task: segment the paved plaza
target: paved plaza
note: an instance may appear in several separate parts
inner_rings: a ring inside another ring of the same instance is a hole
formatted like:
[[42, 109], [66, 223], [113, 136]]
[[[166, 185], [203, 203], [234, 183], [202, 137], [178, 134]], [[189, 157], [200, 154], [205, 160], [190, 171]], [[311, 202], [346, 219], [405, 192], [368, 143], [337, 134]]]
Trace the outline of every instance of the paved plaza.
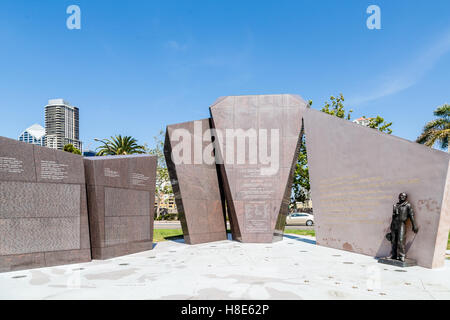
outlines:
[[450, 299], [450, 260], [446, 260], [445, 267], [433, 270], [416, 267], [405, 269], [379, 264], [371, 257], [324, 247], [316, 246], [313, 238], [293, 235], [286, 235], [283, 241], [271, 244], [245, 244], [228, 240], [191, 246], [184, 244], [183, 240], [157, 243], [153, 250], [109, 260], [14, 272], [0, 274], [0, 299], [271, 299]]

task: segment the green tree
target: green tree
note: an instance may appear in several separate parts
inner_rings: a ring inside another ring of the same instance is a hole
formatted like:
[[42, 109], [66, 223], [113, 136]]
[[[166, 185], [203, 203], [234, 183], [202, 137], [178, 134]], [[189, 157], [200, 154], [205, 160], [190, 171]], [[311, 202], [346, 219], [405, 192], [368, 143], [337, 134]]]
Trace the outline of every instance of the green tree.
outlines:
[[368, 119], [369, 119], [369, 122], [368, 127], [375, 129], [376, 129], [381, 132], [387, 133], [388, 134], [392, 134], [393, 131], [392, 130], [390, 127], [392, 126], [392, 122], [388, 123], [385, 121], [383, 117], [379, 116], [378, 116], [375, 118], [367, 118], [364, 116], [361, 118]]
[[164, 144], [165, 134], [163, 130], [161, 130], [158, 135], [154, 137], [155, 147], [150, 149], [146, 147], [146, 152], [152, 155], [157, 156], [158, 161], [157, 162], [156, 190], [155, 189], [156, 201], [156, 217], [160, 216], [160, 211], [161, 203], [167, 200], [172, 196], [173, 196], [173, 192], [168, 171], [166, 162], [164, 154]]
[[[306, 146], [306, 139], [305, 134], [302, 139], [302, 143], [299, 154], [294, 174], [294, 181], [291, 196], [291, 206], [294, 206], [296, 202], [303, 202], [310, 198], [310, 190], [309, 171]], [[325, 102], [325, 104], [321, 109], [321, 111], [333, 116], [348, 120], [350, 120], [353, 109], [346, 112], [344, 104], [345, 99], [342, 93], [337, 97], [331, 96], [329, 101]], [[387, 123], [382, 117], [378, 116], [375, 118], [371, 118], [368, 127], [390, 134], [392, 133], [390, 127], [393, 123]], [[309, 109], [312, 105], [312, 102], [310, 99], [308, 106]]]
[[294, 179], [292, 191], [292, 197], [291, 201], [293, 206], [297, 202], [302, 202], [306, 201], [309, 197], [310, 184], [309, 179], [309, 171], [307, 157], [305, 138], [305, 135], [303, 135], [299, 155], [294, 174]]
[[[340, 118], [345, 118], [348, 120], [352, 119], [351, 118], [351, 114], [353, 113], [353, 110], [349, 110], [349, 111], [346, 116], [345, 108], [343, 104], [345, 100], [343, 95], [341, 92], [337, 98], [333, 96], [330, 97], [330, 101], [325, 103], [324, 107], [322, 107], [321, 111], [326, 113], [330, 115], [336, 116]], [[313, 101], [309, 101], [311, 102], [309, 106], [311, 106]]]
[[422, 134], [417, 138], [417, 142], [424, 145], [431, 147], [438, 143], [441, 149], [447, 149], [448, 152], [450, 152], [449, 144], [450, 132], [450, 104], [445, 104], [439, 107], [434, 111], [434, 115], [438, 118], [427, 123], [424, 128]]
[[73, 146], [72, 144], [66, 144], [63, 149], [63, 151], [79, 155], [81, 155], [81, 151]]
[[122, 137], [121, 135], [117, 135], [114, 137], [109, 138], [111, 139], [106, 139], [102, 140], [96, 139], [94, 140], [101, 142], [103, 145], [97, 148], [98, 152], [97, 153], [98, 156], [115, 155], [143, 154], [146, 152], [145, 147], [137, 144], [137, 140], [130, 136], [126, 136]]

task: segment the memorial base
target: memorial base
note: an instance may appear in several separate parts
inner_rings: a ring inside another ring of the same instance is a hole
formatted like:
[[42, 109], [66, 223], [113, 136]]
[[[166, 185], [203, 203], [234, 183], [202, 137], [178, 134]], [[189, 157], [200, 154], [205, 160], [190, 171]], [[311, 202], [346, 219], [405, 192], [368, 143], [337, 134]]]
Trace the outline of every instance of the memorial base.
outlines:
[[105, 260], [126, 255], [128, 255], [145, 251], [152, 250], [153, 248], [153, 241], [142, 241], [136, 242], [127, 243], [99, 248], [92, 248], [92, 259], [99, 260]]
[[91, 254], [90, 249], [81, 249], [79, 250], [58, 251], [52, 252], [47, 252], [24, 254], [5, 256], [0, 256], [0, 273], [7, 272], [11, 272], [30, 269], [44, 268], [48, 267], [82, 263], [91, 261]]
[[391, 257], [386, 257], [384, 258], [379, 258], [378, 263], [380, 263], [404, 268], [409, 267], [417, 266], [417, 262], [415, 260], [409, 259], [405, 259], [405, 261], [402, 261], [390, 258]]
[[215, 233], [195, 234], [188, 234], [184, 236], [185, 242], [187, 244], [193, 245], [198, 244], [227, 240], [227, 234], [223, 232], [217, 232]]

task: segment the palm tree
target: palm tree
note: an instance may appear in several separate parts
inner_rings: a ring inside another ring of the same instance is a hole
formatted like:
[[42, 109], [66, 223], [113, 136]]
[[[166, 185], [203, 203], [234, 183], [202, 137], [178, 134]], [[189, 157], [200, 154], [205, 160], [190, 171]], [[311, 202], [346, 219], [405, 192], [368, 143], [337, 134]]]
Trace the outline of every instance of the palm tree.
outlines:
[[97, 154], [98, 156], [115, 155], [141, 154], [146, 153], [145, 147], [137, 144], [137, 140], [130, 136], [126, 136], [122, 137], [121, 135], [117, 135], [114, 137], [109, 138], [111, 139], [106, 139], [102, 140], [96, 139], [94, 140], [104, 144], [96, 149], [98, 150]]
[[437, 142], [442, 149], [446, 149], [450, 152], [449, 144], [450, 132], [450, 104], [444, 104], [443, 106], [439, 107], [434, 111], [434, 115], [438, 118], [427, 123], [424, 129], [422, 134], [418, 137], [417, 142], [425, 145], [431, 147]]

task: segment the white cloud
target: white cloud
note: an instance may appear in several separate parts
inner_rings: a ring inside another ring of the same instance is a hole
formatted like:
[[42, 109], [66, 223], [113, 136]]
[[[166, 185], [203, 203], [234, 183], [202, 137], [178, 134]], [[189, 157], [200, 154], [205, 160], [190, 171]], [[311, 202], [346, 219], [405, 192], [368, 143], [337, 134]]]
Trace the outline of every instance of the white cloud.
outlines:
[[174, 40], [171, 40], [166, 43], [166, 45], [167, 47], [173, 50], [178, 51], [185, 51], [187, 49], [187, 45], [185, 43], [184, 45]]
[[413, 58], [400, 66], [378, 77], [378, 81], [379, 85], [372, 90], [363, 95], [349, 97], [348, 103], [354, 105], [358, 105], [385, 97], [407, 89], [413, 86], [421, 80], [436, 64], [440, 59], [450, 51], [450, 32], [448, 32], [425, 50], [422, 51]]

